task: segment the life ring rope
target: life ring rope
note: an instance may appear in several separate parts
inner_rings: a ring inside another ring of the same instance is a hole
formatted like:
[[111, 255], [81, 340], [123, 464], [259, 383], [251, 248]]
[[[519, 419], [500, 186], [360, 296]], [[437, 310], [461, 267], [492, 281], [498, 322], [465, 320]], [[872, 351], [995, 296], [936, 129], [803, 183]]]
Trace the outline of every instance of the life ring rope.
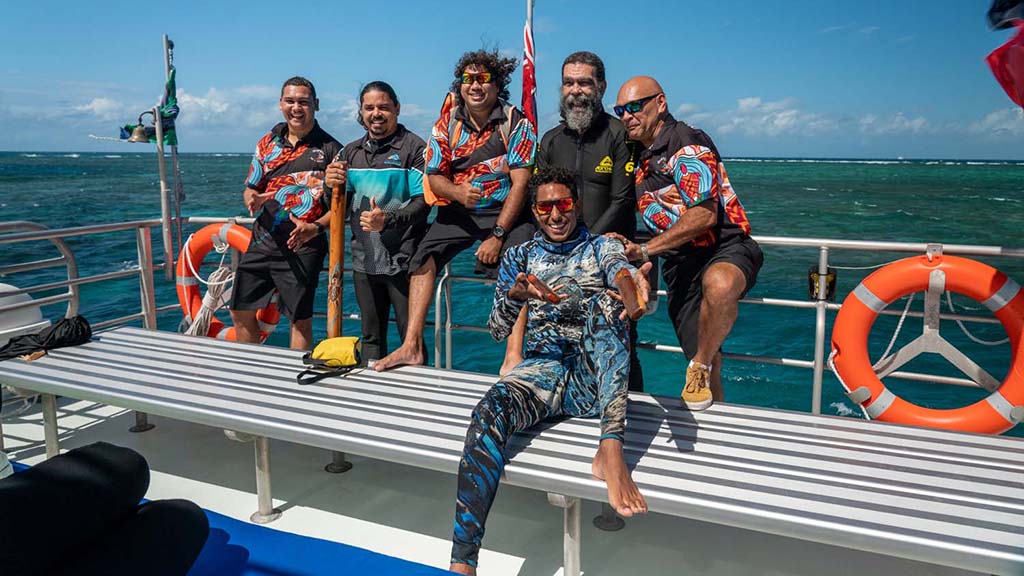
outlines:
[[[834, 323], [832, 350], [827, 362], [851, 400], [859, 405], [868, 419], [985, 433], [1001, 433], [1024, 420], [1024, 351], [1019, 350], [1024, 334], [1024, 295], [1019, 284], [987, 265], [968, 259], [930, 253], [926, 256], [906, 258], [891, 264], [869, 275], [846, 298]], [[1011, 364], [1005, 380], [1001, 383], [938, 334], [942, 292], [947, 292], [947, 301], [952, 307], [951, 291], [965, 295], [979, 302], [994, 313], [1006, 330], [1012, 353]], [[923, 352], [938, 353], [990, 393], [986, 398], [969, 406], [945, 410], [931, 409], [908, 403], [893, 392], [880, 380]], [[887, 306], [899, 299], [919, 291], [926, 291], [923, 334], [892, 354], [888, 354], [910, 307], [909, 301], [889, 347], [878, 362], [872, 365], [868, 357], [867, 342], [873, 323]]]
[[[234, 274], [225, 264], [228, 250], [232, 248], [244, 253], [247, 249], [251, 238], [251, 231], [229, 222], [222, 225], [210, 224], [190, 236], [182, 247], [176, 267], [177, 274], [176, 283], [179, 302], [184, 314], [183, 324], [186, 333], [230, 340], [236, 340], [235, 327], [227, 326], [214, 316], [214, 312], [222, 307], [221, 302], [229, 300]], [[277, 308], [278, 296], [275, 292], [266, 306], [257, 311], [256, 316], [261, 342], [265, 340], [278, 324], [280, 314]], [[211, 250], [221, 254], [220, 263], [207, 280], [199, 274], [196, 264], [201, 265], [204, 258]], [[206, 284], [208, 288], [205, 295], [201, 292], [200, 284]]]

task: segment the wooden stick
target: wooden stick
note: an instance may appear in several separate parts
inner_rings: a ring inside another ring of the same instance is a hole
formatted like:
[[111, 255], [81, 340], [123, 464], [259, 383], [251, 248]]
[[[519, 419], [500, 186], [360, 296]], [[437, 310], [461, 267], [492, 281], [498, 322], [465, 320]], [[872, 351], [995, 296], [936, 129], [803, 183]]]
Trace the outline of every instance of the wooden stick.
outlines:
[[344, 235], [346, 204], [345, 190], [343, 186], [341, 190], [334, 190], [331, 197], [331, 206], [328, 279], [327, 330], [327, 338], [342, 336], [344, 241]]

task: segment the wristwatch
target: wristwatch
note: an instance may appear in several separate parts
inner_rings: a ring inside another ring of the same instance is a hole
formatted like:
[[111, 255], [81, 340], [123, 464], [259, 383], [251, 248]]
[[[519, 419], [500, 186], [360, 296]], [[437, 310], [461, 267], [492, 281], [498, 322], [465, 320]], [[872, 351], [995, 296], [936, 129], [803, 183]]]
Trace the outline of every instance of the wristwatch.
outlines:
[[650, 261], [647, 244], [647, 242], [640, 244], [641, 256], [642, 263], [646, 263]]
[[503, 241], [505, 239], [506, 233], [505, 229], [499, 225], [495, 225], [491, 231], [491, 235], [496, 238]]
[[320, 234], [324, 233], [325, 229], [324, 225], [318, 221], [314, 221], [314, 225], [315, 225], [317, 229], [317, 233]]

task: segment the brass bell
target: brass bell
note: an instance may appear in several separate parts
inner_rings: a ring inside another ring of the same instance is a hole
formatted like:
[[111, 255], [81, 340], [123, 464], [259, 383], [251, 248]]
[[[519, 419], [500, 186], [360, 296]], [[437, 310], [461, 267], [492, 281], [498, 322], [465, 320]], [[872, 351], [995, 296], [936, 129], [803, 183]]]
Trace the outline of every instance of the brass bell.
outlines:
[[149, 138], [147, 137], [145, 128], [141, 122], [141, 117], [140, 119], [140, 123], [136, 125], [132, 132], [131, 136], [128, 138], [128, 142], [145, 143], [149, 143]]

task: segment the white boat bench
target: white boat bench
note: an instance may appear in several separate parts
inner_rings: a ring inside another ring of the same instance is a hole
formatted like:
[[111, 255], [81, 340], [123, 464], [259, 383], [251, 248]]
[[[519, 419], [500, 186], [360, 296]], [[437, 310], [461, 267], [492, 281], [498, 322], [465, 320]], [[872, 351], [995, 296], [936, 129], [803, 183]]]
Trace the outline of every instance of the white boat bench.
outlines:
[[[626, 452], [651, 511], [991, 574], [1024, 574], [1024, 440], [947, 432], [786, 411], [722, 404], [696, 414], [680, 408], [677, 400], [638, 394], [631, 396]], [[368, 370], [330, 378], [312, 386], [297, 386], [294, 375], [302, 369], [299, 352], [123, 327], [101, 333], [84, 346], [56, 350], [34, 363], [12, 360], [0, 363], [0, 383], [43, 393], [48, 453], [57, 453], [57, 434], [54, 395], [87, 400], [254, 435], [256, 441], [258, 519], [273, 519], [268, 437], [455, 474], [470, 413], [495, 376], [411, 366], [380, 374]], [[596, 420], [570, 419], [515, 438], [503, 482], [549, 493], [549, 501], [564, 508], [565, 575], [578, 575], [580, 570], [580, 499], [606, 501], [605, 485], [590, 475], [590, 463], [598, 443], [599, 428]]]

